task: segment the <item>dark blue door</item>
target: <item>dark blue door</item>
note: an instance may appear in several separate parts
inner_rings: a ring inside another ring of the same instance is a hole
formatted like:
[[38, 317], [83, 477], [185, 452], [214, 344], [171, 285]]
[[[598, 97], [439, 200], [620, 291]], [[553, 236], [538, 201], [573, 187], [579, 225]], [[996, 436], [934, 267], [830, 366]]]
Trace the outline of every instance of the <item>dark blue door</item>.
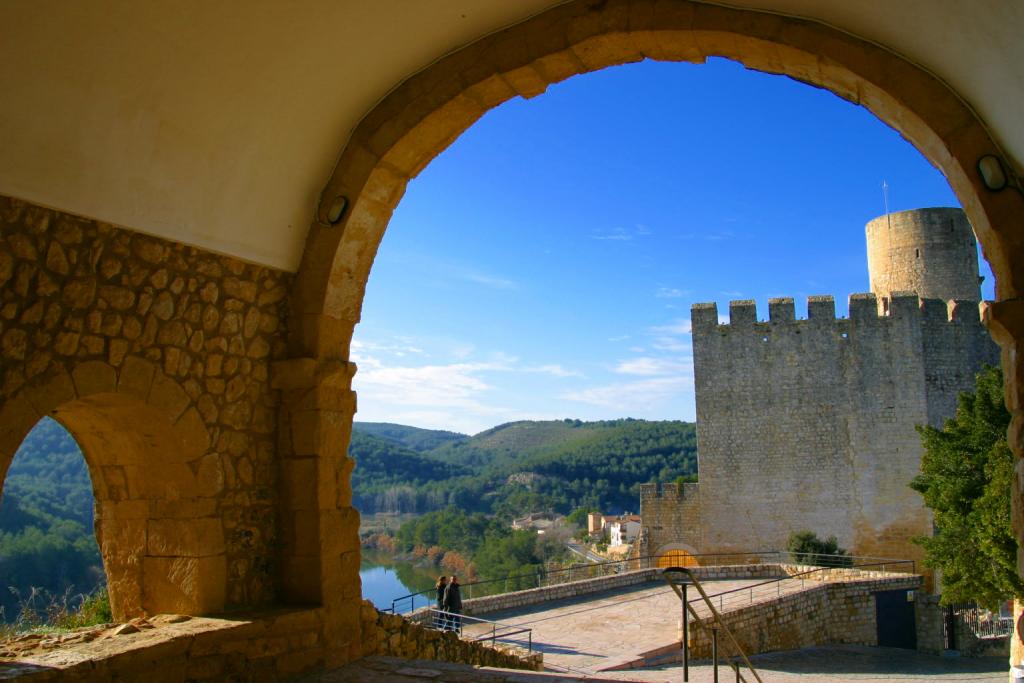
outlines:
[[916, 649], [916, 630], [914, 604], [908, 597], [913, 594], [906, 590], [895, 590], [875, 593], [878, 646], [911, 649]]

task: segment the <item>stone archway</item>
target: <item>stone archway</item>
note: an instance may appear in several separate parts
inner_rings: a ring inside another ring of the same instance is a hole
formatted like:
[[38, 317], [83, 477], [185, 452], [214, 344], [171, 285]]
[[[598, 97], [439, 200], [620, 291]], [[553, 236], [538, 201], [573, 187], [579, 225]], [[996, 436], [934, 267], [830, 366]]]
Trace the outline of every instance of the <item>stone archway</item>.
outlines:
[[[224, 609], [226, 568], [222, 522], [213, 515], [217, 502], [204, 487], [203, 460], [209, 445], [209, 435], [198, 415], [187, 411], [187, 396], [181, 386], [146, 360], [128, 357], [120, 370], [102, 361], [87, 361], [74, 367], [70, 375], [58, 372], [47, 375], [10, 398], [5, 405], [19, 407], [18, 431], [11, 431], [0, 453], [0, 472], [6, 473], [20, 441], [44, 414], [53, 417], [71, 433], [82, 450], [92, 479], [95, 502], [95, 529], [107, 578], [112, 610], [117, 620], [154, 613], [202, 613]], [[11, 410], [4, 410], [4, 418], [15, 418]]]
[[[316, 596], [342, 604], [358, 595], [358, 550], [348, 477], [351, 465], [344, 456], [356, 404], [350, 383], [356, 368], [348, 361], [353, 329], [359, 320], [365, 287], [380, 240], [409, 180], [487, 111], [516, 96], [529, 98], [574, 75], [644, 59], [699, 62], [713, 56], [734, 59], [755, 70], [790, 76], [865, 107], [904, 136], [943, 172], [965, 209], [997, 279], [998, 302], [988, 312], [990, 328], [1003, 348], [1008, 404], [1015, 415], [1010, 440], [1017, 455], [1024, 453], [1024, 363], [1017, 362], [1017, 348], [1024, 335], [1024, 246], [1020, 239], [1024, 197], [1015, 191], [989, 192], [975, 167], [984, 154], [1005, 157], [979, 117], [959, 95], [932, 74], [883, 47], [813, 21], [689, 1], [631, 0], [574, 0], [453, 52], [399, 85], [364, 117], [340, 152], [338, 165], [321, 196], [320, 209], [309, 231], [301, 265], [292, 293], [292, 322], [289, 332], [289, 361], [278, 366], [278, 387], [286, 390], [281, 422], [295, 437], [282, 454], [285, 479], [300, 482], [296, 490], [316, 491], [315, 502], [297, 493], [283, 501], [297, 523], [287, 534], [320, 540], [285, 570], [285, 585], [299, 585], [301, 577], [317, 571], [321, 587]], [[331, 213], [342, 205], [347, 207], [339, 219]]]
[[671, 543], [660, 547], [655, 553], [656, 558], [655, 563], [657, 568], [678, 567], [695, 567], [700, 566], [697, 551], [690, 546], [680, 543]]

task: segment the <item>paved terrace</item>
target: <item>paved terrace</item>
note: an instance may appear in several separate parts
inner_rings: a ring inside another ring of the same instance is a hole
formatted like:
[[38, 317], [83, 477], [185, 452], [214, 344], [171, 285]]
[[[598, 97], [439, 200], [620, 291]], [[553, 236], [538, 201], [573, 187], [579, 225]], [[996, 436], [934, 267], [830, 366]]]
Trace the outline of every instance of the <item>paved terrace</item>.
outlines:
[[[854, 646], [838, 646], [765, 654], [751, 657], [764, 683], [872, 683], [886, 681], [902, 683], [934, 683], [1007, 681], [1007, 661], [1002, 658], [963, 659], [931, 656], [912, 651]], [[332, 672], [304, 679], [303, 683], [423, 683], [427, 681], [443, 681], [447, 683], [568, 683], [576, 681], [615, 683], [630, 681], [649, 683], [677, 683], [682, 680], [682, 667], [665, 667], [653, 670], [604, 673], [586, 677], [552, 673], [536, 673], [503, 669], [480, 668], [432, 661], [371, 657]], [[712, 667], [706, 664], [690, 667], [690, 683], [711, 683], [713, 675]], [[731, 671], [719, 669], [720, 681], [731, 681]]]
[[[486, 619], [505, 624], [532, 628], [533, 649], [543, 652], [545, 667], [554, 670], [590, 675], [637, 659], [644, 653], [678, 642], [681, 601], [668, 585], [659, 580], [561, 600], [485, 614]], [[758, 587], [765, 579], [711, 580], [701, 583], [709, 595], [725, 594], [713, 599], [715, 606], [726, 611], [770, 600], [802, 590], [801, 580], [788, 580]], [[486, 634], [491, 629], [488, 625], [467, 623], [463, 635], [471, 637]], [[700, 617], [711, 616], [703, 603], [696, 605]], [[695, 589], [690, 589], [689, 598], [699, 597]]]

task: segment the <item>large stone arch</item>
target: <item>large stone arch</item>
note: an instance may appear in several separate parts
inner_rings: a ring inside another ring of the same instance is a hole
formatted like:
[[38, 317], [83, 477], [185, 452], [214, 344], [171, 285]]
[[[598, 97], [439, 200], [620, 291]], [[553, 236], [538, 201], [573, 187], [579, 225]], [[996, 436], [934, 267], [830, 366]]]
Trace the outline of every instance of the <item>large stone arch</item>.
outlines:
[[[1024, 287], [1024, 196], [1011, 189], [993, 193], [985, 188], [975, 166], [983, 155], [994, 154], [1011, 166], [983, 122], [964, 99], [933, 74], [885, 48], [815, 21], [687, 1], [637, 0], [575, 0], [454, 51], [398, 85], [355, 127], [323, 192], [318, 213], [308, 233], [303, 259], [292, 293], [293, 317], [289, 340], [290, 367], [292, 394], [286, 406], [282, 424], [316, 436], [293, 451], [295, 478], [315, 484], [321, 514], [293, 534], [319, 533], [320, 547], [312, 549], [309, 559], [321, 572], [324, 587], [332, 575], [351, 593], [359, 579], [344, 575], [335, 558], [326, 553], [325, 524], [336, 530], [340, 515], [353, 514], [345, 453], [356, 402], [350, 387], [355, 368], [348, 362], [351, 336], [359, 317], [368, 274], [387, 224], [409, 181], [485, 112], [518, 95], [527, 98], [542, 94], [548, 85], [578, 74], [644, 59], [700, 62], [711, 56], [727, 57], [759, 71], [786, 75], [863, 106], [897, 130], [943, 172], [962, 203], [996, 275], [999, 302], [987, 313], [991, 329], [1004, 350], [1008, 403], [1015, 416], [1010, 438], [1017, 454], [1022, 454], [1024, 423], [1017, 345], [1024, 336], [1024, 306], [1019, 298]], [[345, 214], [331, 224], [340, 197], [347, 201]], [[345, 546], [352, 549], [352, 529]]]
[[[349, 643], [357, 628], [352, 607], [359, 594], [358, 515], [351, 506], [350, 461], [345, 457], [356, 403], [350, 384], [356, 368], [348, 361], [351, 337], [360, 315], [365, 287], [383, 233], [410, 180], [484, 113], [516, 95], [528, 98], [544, 93], [547, 86], [578, 74], [644, 59], [700, 62], [711, 56], [728, 57], [756, 70], [789, 76], [864, 106], [902, 135], [943, 172], [963, 205], [996, 276], [998, 301], [985, 316], [1003, 352], [1008, 404], [1014, 415], [1009, 439], [1018, 456], [1024, 455], [1024, 363], [1018, 362], [1018, 345], [1024, 337], [1024, 229], [1024, 196], [1014, 190], [987, 191], [976, 167], [981, 156], [996, 155], [1012, 171], [1016, 170], [970, 105], [938, 77], [883, 47], [814, 21], [681, 0], [574, 0], [448, 54], [397, 86], [361, 120], [340, 152], [338, 164], [323, 191], [292, 291], [287, 360], [275, 368], [275, 386], [284, 390], [280, 420], [285, 546], [290, 548], [283, 571], [284, 595], [293, 601], [318, 602], [336, 616], [327, 621], [328, 637]], [[1019, 536], [1024, 530], [1019, 511], [1014, 518]], [[1013, 497], [1019, 504], [1021, 487], [1018, 482]], [[347, 207], [339, 219], [334, 213], [343, 203]]]
[[128, 356], [120, 369], [100, 360], [77, 363], [69, 374], [62, 370], [46, 374], [27, 384], [5, 403], [0, 418], [7, 429], [0, 450], [0, 473], [5, 474], [23, 437], [44, 416], [53, 417], [73, 435], [82, 450], [93, 484], [96, 532], [107, 577], [112, 609], [117, 619], [163, 612], [196, 613], [218, 611], [224, 608], [226, 568], [222, 522], [214, 516], [216, 491], [204, 490], [202, 471], [210, 444], [209, 433], [195, 409], [186, 410], [189, 404], [184, 388], [149, 361]]

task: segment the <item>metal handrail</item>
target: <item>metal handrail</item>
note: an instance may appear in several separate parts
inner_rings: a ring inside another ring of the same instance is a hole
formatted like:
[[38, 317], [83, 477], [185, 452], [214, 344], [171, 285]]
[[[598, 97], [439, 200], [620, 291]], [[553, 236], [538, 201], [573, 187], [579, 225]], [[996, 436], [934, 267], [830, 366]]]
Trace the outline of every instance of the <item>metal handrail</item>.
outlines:
[[[715, 669], [715, 677], [717, 681], [717, 667], [718, 663], [717, 648], [717, 630], [707, 626], [706, 619], [701, 619], [692, 605], [685, 599], [684, 594], [668, 576], [668, 572], [677, 572], [685, 574], [689, 579], [690, 583], [698, 590], [702, 599], [711, 613], [713, 619], [728, 637], [736, 651], [757, 682], [763, 683], [759, 675], [730, 629], [724, 622], [697, 578], [689, 568], [677, 567], [671, 567], [663, 570], [662, 575], [672, 589], [682, 601], [685, 610], [683, 615], [684, 627], [688, 621], [687, 613], [692, 615], [696, 626], [712, 630], [713, 639], [713, 662]], [[688, 646], [684, 630], [682, 645], [684, 649], [684, 671], [685, 669], [685, 653]], [[737, 678], [743, 679], [736, 668]], [[689, 677], [684, 674], [684, 679]]]
[[[491, 633], [475, 636], [470, 639], [475, 642], [490, 640], [493, 646], [496, 641], [509, 641], [518, 645], [520, 641], [511, 641], [510, 637], [522, 634], [527, 634], [527, 651], [532, 654], [532, 628], [508, 624], [433, 608], [428, 608], [423, 615], [428, 618], [436, 630], [457, 630], [461, 638], [463, 634], [463, 623], [467, 621], [491, 626]], [[456, 628], [449, 628], [453, 623]]]
[[[532, 574], [521, 574], [460, 584], [465, 592], [467, 599], [473, 599], [473, 586], [480, 587], [504, 582], [507, 590], [507, 583], [512, 582], [519, 582], [524, 579], [537, 581], [533, 588], [540, 587], [547, 581], [549, 586], [562, 582], [552, 580], [564, 575], [568, 581], [573, 581], [573, 572], [582, 572], [591, 573], [596, 569], [603, 572], [607, 568], [617, 568], [614, 573], [630, 570], [628, 566], [637, 565], [636, 570], [652, 568], [651, 560], [656, 560], [662, 556], [655, 555], [645, 556], [595, 563], [577, 563], [561, 569], [551, 570], [541, 570]], [[436, 601], [436, 587], [392, 599], [391, 611], [396, 614], [408, 613], [415, 610], [416, 598], [424, 598], [427, 605]], [[696, 559], [704, 558], [769, 557], [778, 556], [780, 551], [751, 551], [728, 553], [702, 553], [690, 555]], [[405, 601], [409, 602], [408, 609], [398, 607]]]
[[[890, 561], [854, 565], [843, 567], [820, 567], [790, 575], [770, 579], [759, 583], [728, 590], [713, 594], [709, 597], [719, 598], [719, 609], [722, 609], [722, 596], [743, 592], [749, 592], [751, 596], [751, 603], [753, 598], [753, 589], [777, 583], [780, 587], [782, 582], [792, 579], [801, 579], [802, 585], [807, 575], [821, 572], [832, 571], [838, 569], [854, 569], [861, 570], [866, 567], [879, 566], [885, 566], [893, 564], [910, 564], [913, 574], [914, 560], [888, 560]], [[693, 601], [699, 600], [696, 597]]]
[[[571, 582], [573, 572], [591, 572], [599, 567], [602, 572], [608, 567], [618, 568], [615, 573], [628, 570], [628, 565], [639, 564], [636, 570], [652, 568], [651, 560], [660, 559], [659, 555], [644, 556], [596, 563], [578, 563], [558, 570], [541, 570], [533, 574], [522, 574], [460, 584], [466, 592], [467, 599], [473, 599], [473, 586], [479, 587], [505, 582], [505, 590], [499, 592], [508, 592], [508, 583], [513, 582], [518, 583], [525, 579], [537, 582], [532, 588], [541, 587], [547, 581], [549, 586], [561, 581], [552, 581], [565, 574]], [[702, 558], [759, 557], [765, 563], [787, 563], [786, 559], [795, 564], [807, 564], [806, 558], [813, 556], [817, 561], [828, 560], [856, 563], [861, 560], [874, 560], [873, 564], [863, 564], [822, 566], [821, 569], [857, 568], [863, 566], [880, 566], [910, 564], [910, 573], [914, 573], [916, 569], [914, 560], [865, 556], [813, 553], [791, 553], [787, 551], [770, 550], [727, 553], [697, 553], [689, 556], [698, 560]], [[436, 601], [436, 588], [430, 588], [393, 599], [390, 610], [394, 615], [415, 611], [417, 598], [424, 598], [427, 605]], [[793, 560], [794, 554], [801, 557], [800, 561]], [[409, 602], [407, 610], [402, 603]], [[703, 562], [700, 566], [709, 566]]]

